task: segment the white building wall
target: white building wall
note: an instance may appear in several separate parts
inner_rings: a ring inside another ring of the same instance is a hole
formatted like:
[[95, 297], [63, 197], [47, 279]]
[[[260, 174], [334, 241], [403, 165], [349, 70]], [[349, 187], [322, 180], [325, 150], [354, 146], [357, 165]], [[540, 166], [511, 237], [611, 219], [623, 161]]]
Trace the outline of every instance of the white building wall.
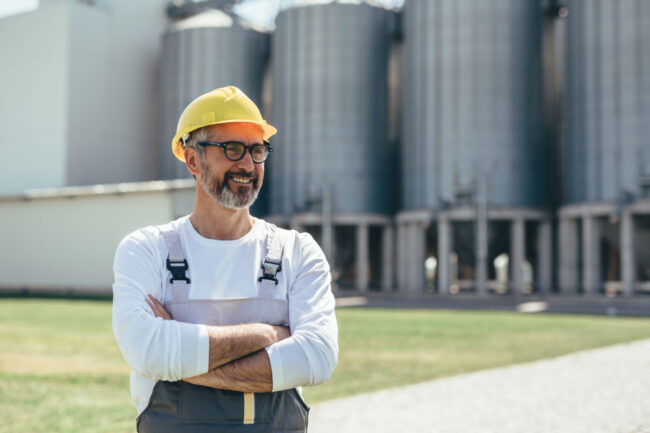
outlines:
[[158, 144], [159, 80], [159, 68], [163, 36], [167, 23], [165, 10], [168, 0], [104, 0], [92, 5], [75, 1], [71, 11], [71, 32], [70, 91], [69, 146], [67, 156], [69, 168], [66, 179], [66, 185], [78, 185], [152, 180], [158, 178], [159, 148]]
[[121, 239], [129, 233], [144, 226], [162, 224], [191, 212], [195, 193], [193, 180], [182, 181], [180, 187], [168, 189], [169, 182], [150, 182], [128, 186], [131, 192], [124, 192], [124, 188], [115, 185], [99, 186], [99, 190], [108, 188], [109, 192], [93, 192], [93, 187], [88, 187], [79, 192], [56, 191], [51, 196], [3, 198], [0, 202], [0, 235], [3, 247], [0, 251], [0, 292], [22, 290], [79, 293], [110, 294], [113, 280], [112, 267], [115, 250]]
[[0, 163], [0, 195], [20, 194], [28, 189], [150, 180], [157, 178], [159, 155], [157, 131], [159, 61], [162, 36], [167, 24], [165, 12], [166, 0], [98, 0], [94, 2], [83, 2], [76, 0], [43, 0], [36, 11], [0, 19], [0, 131], [0, 148], [5, 150], [5, 156]]
[[[70, 47], [71, 55], [68, 66], [69, 98], [68, 136], [66, 152], [66, 160], [69, 168], [66, 172], [66, 185], [79, 185], [109, 182], [116, 157], [112, 152], [112, 146], [108, 145], [110, 128], [115, 126], [116, 108], [109, 101], [110, 95], [117, 90], [112, 88], [110, 77], [113, 72], [110, 60], [111, 31], [113, 18], [109, 10], [81, 3], [73, 2], [70, 9]], [[122, 179], [113, 179], [117, 182], [131, 180], [127, 173], [119, 169], [116, 174], [122, 174]]]
[[0, 132], [0, 147], [3, 156], [0, 160], [0, 195], [15, 193], [30, 188], [59, 187], [65, 184], [68, 105], [68, 59], [70, 55], [68, 40], [69, 28], [69, 3], [51, 0], [35, 11], [0, 19]]

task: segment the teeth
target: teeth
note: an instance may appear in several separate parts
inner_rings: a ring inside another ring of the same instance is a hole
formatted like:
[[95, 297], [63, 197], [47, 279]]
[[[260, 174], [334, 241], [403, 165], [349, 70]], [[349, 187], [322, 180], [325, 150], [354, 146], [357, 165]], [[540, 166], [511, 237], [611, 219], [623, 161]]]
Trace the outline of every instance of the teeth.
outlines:
[[245, 178], [233, 176], [231, 177], [235, 182], [245, 184], [250, 183], [251, 179], [249, 178]]

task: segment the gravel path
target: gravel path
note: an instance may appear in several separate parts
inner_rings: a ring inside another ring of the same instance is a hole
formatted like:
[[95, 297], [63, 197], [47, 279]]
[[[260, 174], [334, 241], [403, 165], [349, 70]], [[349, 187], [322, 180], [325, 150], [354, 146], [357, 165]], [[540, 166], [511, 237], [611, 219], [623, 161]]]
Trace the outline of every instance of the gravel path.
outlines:
[[309, 433], [396, 433], [400, 432], [497, 433], [650, 433], [650, 339], [582, 352], [546, 360], [473, 373], [316, 404], [311, 408]]

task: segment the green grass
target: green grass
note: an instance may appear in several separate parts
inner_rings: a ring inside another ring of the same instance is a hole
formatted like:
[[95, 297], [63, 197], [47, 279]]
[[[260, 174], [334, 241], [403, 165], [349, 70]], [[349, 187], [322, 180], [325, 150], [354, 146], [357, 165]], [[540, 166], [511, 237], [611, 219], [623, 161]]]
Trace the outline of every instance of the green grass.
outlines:
[[109, 302], [50, 300], [0, 300], [0, 411], [3, 415], [0, 432], [67, 432], [134, 432], [135, 410], [130, 401], [128, 379], [129, 369], [123, 359], [112, 334], [111, 321], [111, 306]]
[[[324, 385], [304, 390], [309, 403], [353, 394], [402, 385], [472, 371], [556, 356], [580, 350], [650, 337], [650, 319], [560, 315], [528, 315], [500, 312], [461, 312], [414, 310], [341, 309], [337, 312], [340, 330], [340, 353], [339, 364], [333, 378]], [[107, 302], [23, 299], [19, 300], [0, 299], [0, 412], [3, 416], [0, 432], [66, 432], [134, 432], [135, 410], [130, 401], [128, 382], [129, 369], [123, 360], [112, 335], [111, 322], [111, 305]]]

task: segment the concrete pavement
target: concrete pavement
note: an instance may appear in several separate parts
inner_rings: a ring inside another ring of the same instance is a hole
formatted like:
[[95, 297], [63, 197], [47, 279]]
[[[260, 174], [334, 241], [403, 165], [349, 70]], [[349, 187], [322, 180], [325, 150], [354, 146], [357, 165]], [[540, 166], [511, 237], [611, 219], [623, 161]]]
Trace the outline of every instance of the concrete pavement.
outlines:
[[650, 433], [650, 339], [581, 352], [551, 359], [462, 375], [409, 386], [320, 403], [311, 408], [309, 433], [356, 433], [363, 432], [382, 433], [413, 432], [477, 433]]

